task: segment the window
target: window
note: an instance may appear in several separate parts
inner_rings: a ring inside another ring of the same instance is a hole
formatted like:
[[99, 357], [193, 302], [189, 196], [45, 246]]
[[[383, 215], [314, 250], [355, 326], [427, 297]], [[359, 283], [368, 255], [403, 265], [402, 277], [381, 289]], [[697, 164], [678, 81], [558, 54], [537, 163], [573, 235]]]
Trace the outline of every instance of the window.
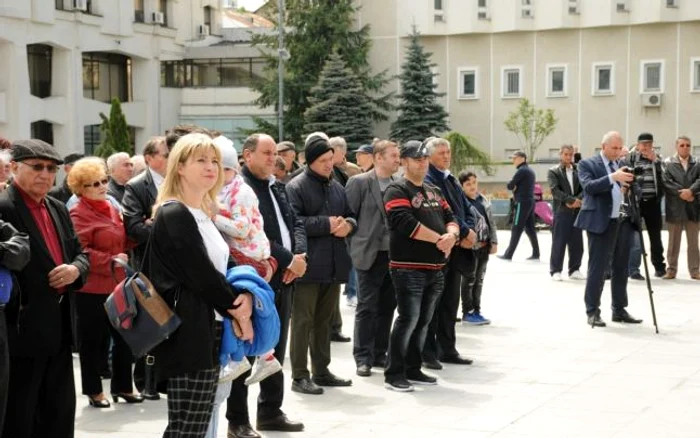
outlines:
[[700, 92], [700, 58], [691, 58], [691, 72], [690, 76], [691, 80], [691, 92]]
[[592, 94], [598, 96], [613, 95], [615, 92], [614, 67], [614, 63], [595, 63], [593, 66], [593, 75]]
[[660, 60], [653, 61], [641, 61], [641, 92], [658, 92], [662, 93], [664, 90], [664, 61]]
[[64, 0], [55, 0], [55, 9], [60, 10], [66, 10], [64, 2]]
[[464, 67], [458, 69], [458, 99], [478, 99], [478, 69], [475, 67]]
[[28, 70], [31, 95], [41, 98], [45, 98], [51, 95], [52, 59], [52, 47], [44, 44], [31, 44], [27, 46]]
[[502, 70], [502, 98], [520, 98], [522, 95], [521, 85], [522, 67], [504, 67]]
[[31, 123], [30, 128], [31, 138], [36, 139], [42, 140], [51, 145], [54, 145], [53, 124], [44, 120], [42, 120]]
[[441, 0], [434, 0], [434, 8], [436, 11], [440, 11], [443, 10], [443, 1]]
[[505, 158], [510, 158], [514, 152], [520, 151], [520, 149], [510, 149], [506, 148], [504, 152], [505, 152]]
[[134, 0], [134, 21], [136, 22], [143, 23], [145, 22], [144, 1], [145, 0]]
[[678, 6], [679, 1], [677, 0], [666, 0], [666, 6], [670, 8], [677, 8]]
[[163, 26], [167, 27], [168, 25], [168, 15], [167, 0], [159, 0], [158, 5], [159, 3], [159, 6], [158, 11], [163, 13], [164, 19], [164, 21]]
[[244, 58], [218, 59], [193, 59], [178, 61], [167, 61], [161, 62], [161, 86], [174, 88], [189, 87], [249, 87], [252, 83], [253, 79], [262, 76], [265, 61], [261, 58]]
[[133, 100], [132, 85], [132, 68], [131, 59], [123, 55], [103, 52], [85, 52], [83, 55], [83, 97], [107, 103], [109, 103], [114, 96], [122, 102], [129, 102]]
[[700, 156], [700, 146], [693, 146], [692, 148], [693, 152], [691, 153], [696, 156]]
[[211, 26], [212, 16], [212, 10], [211, 6], [205, 6], [203, 9], [203, 24], [209, 26]]
[[547, 97], [567, 97], [567, 65], [548, 65], [547, 68], [548, 73], [547, 78]]
[[478, 0], [478, 7], [481, 8], [486, 8], [488, 7], [487, 2], [487, 0]]

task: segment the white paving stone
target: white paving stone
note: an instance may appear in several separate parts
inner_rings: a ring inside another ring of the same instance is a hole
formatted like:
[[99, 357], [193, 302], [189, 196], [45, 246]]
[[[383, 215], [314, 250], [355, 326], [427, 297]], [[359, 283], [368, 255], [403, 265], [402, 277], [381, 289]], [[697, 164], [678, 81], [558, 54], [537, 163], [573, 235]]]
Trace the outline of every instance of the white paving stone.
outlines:
[[[587, 327], [583, 299], [584, 281], [568, 280], [554, 284], [548, 276], [549, 232], [538, 233], [543, 256], [541, 262], [526, 262], [530, 247], [525, 235], [512, 263], [492, 258], [486, 277], [482, 307], [484, 315], [493, 320], [492, 326], [474, 327], [457, 326], [458, 350], [476, 361], [472, 367], [446, 365], [443, 371], [431, 372], [439, 378], [439, 386], [419, 388], [415, 393], [399, 394], [384, 390], [382, 374], [374, 369], [371, 378], [356, 377], [351, 344], [333, 344], [332, 372], [355, 381], [351, 388], [329, 388], [323, 396], [304, 396], [287, 390], [284, 408], [290, 418], [304, 420], [306, 431], [300, 434], [264, 433], [268, 437], [347, 437], [394, 436], [403, 438], [432, 436], [476, 438], [557, 437], [700, 437], [700, 416], [694, 412], [700, 402], [700, 283], [688, 279], [683, 245], [681, 253], [679, 280], [671, 281], [652, 279], [661, 334], [654, 334], [645, 283], [630, 281], [630, 313], [645, 320], [641, 326], [626, 326], [610, 322], [610, 294], [608, 285], [603, 295], [602, 316], [609, 326], [603, 330]], [[88, 407], [86, 397], [78, 395], [76, 437], [145, 438], [161, 436], [167, 420], [166, 400], [138, 405], [115, 404], [111, 409], [99, 410]], [[341, 302], [345, 334], [352, 334], [353, 310]], [[220, 437], [226, 437], [225, 405], [220, 412]], [[259, 388], [253, 387], [250, 394], [251, 418], [255, 418], [254, 401]], [[502, 231], [500, 253], [504, 250], [510, 233]], [[79, 366], [75, 358], [76, 388], [80, 395]]]

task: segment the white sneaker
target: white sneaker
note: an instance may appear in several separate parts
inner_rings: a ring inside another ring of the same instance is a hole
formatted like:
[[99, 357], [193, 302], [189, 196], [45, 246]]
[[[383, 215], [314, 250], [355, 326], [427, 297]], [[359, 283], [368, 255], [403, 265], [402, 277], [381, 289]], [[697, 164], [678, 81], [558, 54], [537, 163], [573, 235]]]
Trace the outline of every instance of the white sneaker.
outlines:
[[577, 280], [585, 280], [586, 278], [586, 276], [582, 274], [579, 270], [572, 272], [569, 276], [570, 279]]
[[355, 296], [353, 297], [348, 297], [346, 301], [346, 305], [349, 307], [357, 307], [357, 297]]
[[244, 359], [238, 362], [230, 360], [228, 364], [221, 368], [218, 383], [223, 383], [235, 380], [237, 378], [252, 368], [247, 358], [242, 358]]
[[283, 369], [280, 363], [274, 356], [270, 355], [270, 358], [258, 357], [255, 362], [252, 374], [245, 381], [245, 385], [251, 385], [259, 382]]
[[559, 282], [563, 281], [563, 279], [561, 273], [557, 272], [558, 273], [553, 273], [551, 278], [552, 278], [553, 281], [559, 281]]

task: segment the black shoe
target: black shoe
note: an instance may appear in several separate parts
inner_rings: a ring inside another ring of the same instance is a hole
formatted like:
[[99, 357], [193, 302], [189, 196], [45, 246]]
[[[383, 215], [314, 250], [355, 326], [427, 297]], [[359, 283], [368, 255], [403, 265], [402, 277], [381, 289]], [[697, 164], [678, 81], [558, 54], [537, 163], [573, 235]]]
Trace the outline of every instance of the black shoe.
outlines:
[[504, 255], [497, 255], [497, 258], [502, 259], [500, 260], [510, 261], [513, 259], [509, 257], [507, 257]]
[[289, 420], [285, 414], [278, 415], [280, 416], [265, 420], [258, 419], [256, 426], [259, 431], [270, 431], [293, 432], [300, 432], [304, 430], [304, 424], [300, 422]]
[[100, 374], [101, 379], [105, 380], [110, 379], [112, 379], [112, 372], [108, 369], [101, 371]]
[[525, 259], [528, 261], [538, 261], [540, 260], [540, 256], [538, 255], [533, 255]]
[[455, 355], [457, 356], [450, 356], [444, 357], [440, 359], [441, 362], [446, 363], [461, 365], [471, 365], [473, 362], [473, 360], [468, 358], [463, 357], [459, 355]]
[[407, 374], [407, 379], [409, 383], [419, 385], [437, 385], [437, 378], [426, 374], [419, 370], [419, 371], [414, 374]]
[[351, 337], [345, 335], [339, 332], [335, 333], [331, 333], [331, 341], [333, 342], [346, 343], [351, 341]]
[[642, 323], [642, 319], [638, 319], [631, 316], [628, 312], [624, 311], [625, 312], [618, 313], [614, 313], [612, 316], [612, 321], [615, 322], [625, 323], [632, 324], [638, 324]]
[[632, 275], [628, 278], [635, 280], [643, 281], [646, 279], [642, 274], [638, 273]]
[[357, 367], [356, 374], [361, 377], [367, 377], [371, 376], [371, 369], [370, 365], [362, 364]]
[[411, 383], [404, 379], [400, 379], [392, 381], [385, 381], [385, 388], [393, 391], [400, 392], [410, 392], [414, 391], [414, 387]]
[[142, 396], [145, 400], [154, 401], [160, 400], [160, 396], [159, 393], [152, 393], [142, 392], [141, 394]]
[[117, 403], [121, 397], [127, 404], [141, 403], [144, 401], [144, 397], [141, 394], [113, 393], [112, 396], [114, 402]]
[[601, 319], [599, 315], [592, 315], [588, 316], [588, 324], [592, 327], [606, 327], [606, 323]]
[[249, 423], [245, 423], [247, 424], [237, 425], [229, 424], [227, 435], [228, 438], [261, 438], [261, 435], [256, 432]]
[[109, 408], [111, 405], [109, 401], [105, 398], [104, 398], [100, 400], [93, 399], [93, 398], [88, 396], [90, 406], [96, 408]]
[[291, 389], [295, 392], [306, 394], [316, 395], [320, 395], [324, 393], [324, 389], [315, 384], [310, 378], [306, 377], [307, 378], [297, 379], [293, 380]]
[[314, 375], [312, 379], [313, 383], [319, 386], [334, 387], [344, 387], [352, 385], [352, 380], [348, 379], [344, 379], [337, 376], [329, 372], [327, 375], [319, 376]]
[[612, 277], [610, 272], [606, 272], [605, 275], [605, 280], [610, 280], [611, 278]]
[[442, 370], [443, 368], [442, 364], [436, 359], [431, 359], [433, 360], [424, 360], [422, 364], [422, 367], [433, 370]]
[[386, 357], [384, 356], [373, 359], [372, 367], [381, 368], [386, 368]]
[[656, 270], [654, 275], [658, 278], [662, 278], [666, 273], [665, 270], [663, 271]]

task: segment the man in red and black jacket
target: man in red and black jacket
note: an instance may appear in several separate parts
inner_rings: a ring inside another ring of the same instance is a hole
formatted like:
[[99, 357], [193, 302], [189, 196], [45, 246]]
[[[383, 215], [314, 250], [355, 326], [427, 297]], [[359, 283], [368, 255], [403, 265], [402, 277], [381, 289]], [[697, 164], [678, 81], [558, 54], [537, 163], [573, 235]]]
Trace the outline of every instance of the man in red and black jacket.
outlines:
[[421, 372], [421, 353], [436, 304], [444, 288], [444, 276], [442, 271], [453, 248], [459, 239], [459, 227], [448, 204], [438, 189], [423, 182], [428, 169], [428, 152], [426, 146], [417, 141], [409, 141], [401, 149], [400, 155], [405, 174], [403, 179], [389, 185], [384, 195], [390, 234], [390, 270], [396, 293], [398, 313], [390, 336], [388, 362], [385, 371], [385, 388], [406, 393], [413, 390], [412, 384], [435, 385], [438, 380]]

